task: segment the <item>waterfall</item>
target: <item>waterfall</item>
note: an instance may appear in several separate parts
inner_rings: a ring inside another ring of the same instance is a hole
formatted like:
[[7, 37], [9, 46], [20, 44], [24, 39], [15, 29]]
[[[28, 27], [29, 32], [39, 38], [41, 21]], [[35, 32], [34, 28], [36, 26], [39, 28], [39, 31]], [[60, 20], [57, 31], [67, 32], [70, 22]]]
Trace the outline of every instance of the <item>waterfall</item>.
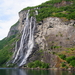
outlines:
[[13, 59], [16, 54], [18, 49], [17, 48], [17, 41], [15, 47], [15, 52], [14, 52], [13, 57]]
[[26, 19], [24, 23], [25, 23], [24, 26], [25, 24], [24, 28], [23, 33], [21, 38], [20, 45], [19, 49], [17, 49], [17, 42], [16, 45], [14, 55], [13, 54], [13, 59], [12, 63], [16, 63], [19, 67], [25, 64], [26, 64], [27, 59], [32, 52], [34, 45], [34, 37], [35, 23], [36, 19], [33, 17], [32, 16], [29, 20], [29, 9], [26, 16]]
[[36, 15], [38, 15], [38, 11], [36, 10], [35, 9]]

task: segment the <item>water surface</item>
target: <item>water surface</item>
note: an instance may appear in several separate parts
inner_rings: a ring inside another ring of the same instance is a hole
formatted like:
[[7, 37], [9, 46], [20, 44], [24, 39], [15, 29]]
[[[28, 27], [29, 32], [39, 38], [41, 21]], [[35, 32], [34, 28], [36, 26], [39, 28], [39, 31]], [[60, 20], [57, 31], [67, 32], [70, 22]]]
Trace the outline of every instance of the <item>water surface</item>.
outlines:
[[71, 71], [60, 71], [48, 70], [33, 70], [23, 69], [19, 69], [15, 68], [17, 69], [13, 68], [0, 68], [0, 75], [75, 75], [75, 72]]

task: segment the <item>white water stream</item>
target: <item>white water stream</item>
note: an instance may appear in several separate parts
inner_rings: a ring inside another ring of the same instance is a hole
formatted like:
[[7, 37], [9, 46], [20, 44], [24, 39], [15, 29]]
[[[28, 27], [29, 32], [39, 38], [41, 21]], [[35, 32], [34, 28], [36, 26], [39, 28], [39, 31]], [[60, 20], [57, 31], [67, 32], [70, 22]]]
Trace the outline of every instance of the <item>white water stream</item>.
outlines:
[[[32, 52], [34, 45], [34, 37], [35, 23], [36, 19], [33, 17], [32, 16], [29, 21], [29, 18], [29, 9], [26, 17], [25, 24], [23, 32], [20, 43], [20, 46], [18, 50], [17, 49], [17, 42], [16, 44], [15, 51], [13, 56], [13, 60], [12, 63], [18, 63], [18, 65], [19, 67], [25, 64], [27, 60], [27, 59]], [[37, 15], [37, 10], [36, 13]]]

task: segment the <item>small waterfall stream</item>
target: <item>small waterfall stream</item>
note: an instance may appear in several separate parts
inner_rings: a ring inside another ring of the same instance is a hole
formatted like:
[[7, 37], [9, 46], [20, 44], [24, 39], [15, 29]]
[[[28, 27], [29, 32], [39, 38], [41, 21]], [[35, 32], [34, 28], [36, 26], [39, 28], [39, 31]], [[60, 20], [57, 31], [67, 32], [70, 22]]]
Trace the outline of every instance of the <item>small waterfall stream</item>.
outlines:
[[38, 15], [38, 11], [36, 9], [35, 13], [36, 11], [36, 15]]
[[[16, 44], [15, 51], [13, 56], [13, 60], [12, 63], [16, 63], [19, 67], [25, 64], [27, 60], [27, 59], [32, 52], [34, 45], [34, 35], [35, 25], [36, 19], [33, 17], [32, 16], [29, 20], [29, 9], [28, 11], [25, 22], [24, 21], [25, 24], [23, 32], [20, 43], [20, 46], [18, 50], [17, 49], [17, 42]], [[37, 12], [36, 13], [37, 15]]]

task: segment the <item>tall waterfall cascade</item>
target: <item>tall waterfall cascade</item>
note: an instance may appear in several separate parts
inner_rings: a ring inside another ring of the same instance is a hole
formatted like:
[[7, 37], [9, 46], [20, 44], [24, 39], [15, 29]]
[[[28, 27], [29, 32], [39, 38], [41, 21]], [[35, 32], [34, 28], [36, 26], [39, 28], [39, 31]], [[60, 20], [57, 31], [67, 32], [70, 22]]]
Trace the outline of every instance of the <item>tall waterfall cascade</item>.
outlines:
[[[30, 11], [29, 9], [26, 15], [26, 19], [24, 23], [25, 23], [24, 26], [25, 24], [23, 32], [21, 39], [19, 48], [17, 48], [17, 41], [16, 44], [15, 51], [13, 55], [13, 59], [12, 62], [13, 64], [17, 64], [19, 67], [25, 64], [26, 64], [27, 60], [29, 56], [32, 52], [34, 45], [34, 35], [35, 27], [36, 19], [33, 17], [29, 18], [29, 11]], [[38, 15], [38, 13], [35, 9], [36, 15]]]

